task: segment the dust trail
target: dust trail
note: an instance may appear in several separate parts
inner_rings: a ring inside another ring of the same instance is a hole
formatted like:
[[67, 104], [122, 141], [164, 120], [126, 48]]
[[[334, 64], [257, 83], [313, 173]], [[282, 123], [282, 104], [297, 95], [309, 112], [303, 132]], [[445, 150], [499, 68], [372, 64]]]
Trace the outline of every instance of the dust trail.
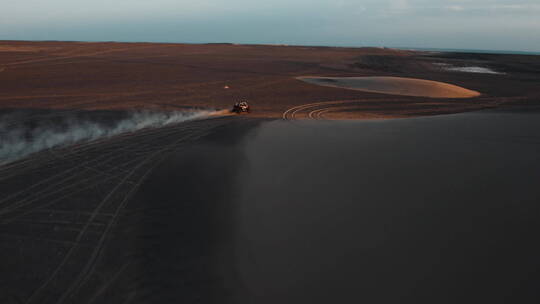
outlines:
[[62, 116], [34, 121], [23, 121], [20, 113], [5, 114], [0, 116], [0, 165], [20, 159], [30, 154], [43, 150], [61, 146], [66, 146], [80, 142], [89, 141], [147, 128], [157, 128], [171, 124], [212, 116], [217, 116], [222, 114], [218, 111], [169, 112], [155, 112], [142, 111], [138, 112], [125, 112], [113, 118], [90, 114], [84, 115]]
[[231, 110], [217, 110], [210, 113], [209, 116], [230, 116], [235, 114], [230, 111]]

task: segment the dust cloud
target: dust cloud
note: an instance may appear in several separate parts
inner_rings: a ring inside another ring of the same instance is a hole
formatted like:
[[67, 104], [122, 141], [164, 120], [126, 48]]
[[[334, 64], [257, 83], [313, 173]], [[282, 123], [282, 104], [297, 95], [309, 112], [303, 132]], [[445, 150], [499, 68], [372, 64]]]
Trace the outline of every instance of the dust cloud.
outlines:
[[91, 115], [81, 116], [59, 116], [51, 118], [35, 120], [29, 119], [25, 120], [19, 113], [9, 113], [0, 116], [0, 165], [17, 160], [36, 152], [62, 146], [109, 137], [128, 132], [132, 132], [147, 128], [157, 128], [190, 120], [220, 115], [219, 111], [162, 112], [138, 111], [140, 112], [127, 112], [113, 119], [96, 118]]

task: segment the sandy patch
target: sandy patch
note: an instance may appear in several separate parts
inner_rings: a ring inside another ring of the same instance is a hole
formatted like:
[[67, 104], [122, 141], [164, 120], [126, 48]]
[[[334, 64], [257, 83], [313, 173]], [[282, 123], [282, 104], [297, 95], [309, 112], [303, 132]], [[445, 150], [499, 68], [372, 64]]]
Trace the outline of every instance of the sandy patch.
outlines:
[[480, 96], [479, 92], [474, 91], [451, 84], [427, 80], [409, 78], [393, 77], [311, 77], [306, 76], [302, 77], [297, 77], [298, 80], [317, 85], [348, 89], [370, 92], [397, 95], [437, 98], [468, 98]]

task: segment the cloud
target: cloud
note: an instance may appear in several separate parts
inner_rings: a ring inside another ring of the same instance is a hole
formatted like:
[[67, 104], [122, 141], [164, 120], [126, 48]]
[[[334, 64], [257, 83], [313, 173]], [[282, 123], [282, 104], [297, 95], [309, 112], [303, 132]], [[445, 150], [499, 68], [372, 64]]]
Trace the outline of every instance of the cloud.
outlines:
[[528, 3], [526, 4], [498, 4], [492, 5], [491, 4], [490, 9], [498, 11], [540, 11], [540, 4], [536, 4]]
[[410, 0], [390, 0], [389, 6], [389, 10], [391, 11], [398, 12], [403, 12], [407, 11], [411, 9], [411, 3], [408, 1]]
[[465, 10], [465, 8], [463, 6], [459, 5], [451, 5], [449, 6], [445, 6], [444, 9], [449, 11], [460, 12]]

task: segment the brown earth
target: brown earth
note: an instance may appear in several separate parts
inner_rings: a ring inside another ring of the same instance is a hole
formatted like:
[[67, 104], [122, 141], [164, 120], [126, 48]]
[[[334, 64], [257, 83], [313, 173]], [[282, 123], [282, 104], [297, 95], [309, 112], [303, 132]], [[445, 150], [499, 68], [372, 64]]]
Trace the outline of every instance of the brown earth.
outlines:
[[[380, 48], [347, 48], [291, 46], [214, 44], [198, 45], [188, 44], [123, 43], [46, 42], [2, 41], [0, 45], [0, 108], [109, 109], [166, 109], [206, 108], [227, 109], [240, 98], [251, 101], [254, 116], [295, 118], [312, 117], [325, 117], [310, 112], [332, 110], [333, 117], [354, 118], [375, 117], [382, 118], [453, 113], [499, 106], [510, 103], [528, 104], [540, 101], [540, 56], [436, 53], [404, 51]], [[447, 83], [480, 92], [480, 97], [469, 99], [438, 99], [382, 94], [319, 86], [302, 82], [296, 78], [304, 75], [336, 77], [386, 76], [415, 78]], [[441, 64], [457, 66], [478, 66], [496, 69], [505, 74], [477, 74], [444, 71]], [[327, 103], [331, 104], [332, 109], [327, 108]]]

